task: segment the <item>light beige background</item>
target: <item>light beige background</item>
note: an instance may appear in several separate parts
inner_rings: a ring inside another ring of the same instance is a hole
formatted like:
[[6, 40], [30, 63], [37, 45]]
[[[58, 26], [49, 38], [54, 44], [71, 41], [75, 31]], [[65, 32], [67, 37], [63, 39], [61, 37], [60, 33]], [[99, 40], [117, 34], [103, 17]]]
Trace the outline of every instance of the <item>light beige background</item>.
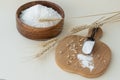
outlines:
[[[29, 0], [0, 0], [0, 79], [13, 80], [111, 80], [115, 79], [119, 80], [120, 78], [120, 48], [120, 35], [119, 37], [120, 31], [120, 22], [118, 23], [108, 24], [103, 27], [104, 35], [101, 40], [104, 42], [111, 48], [112, 52], [112, 60], [110, 65], [105, 74], [100, 77], [92, 79], [85, 78], [79, 75], [69, 73], [62, 70], [57, 66], [55, 62], [55, 58], [54, 49], [49, 52], [49, 53], [42, 56], [40, 60], [35, 59], [33, 58], [36, 53], [40, 50], [39, 43], [40, 45], [40, 41], [36, 41], [30, 40], [25, 38], [19, 34], [16, 28], [15, 14], [18, 7], [25, 3], [31, 1]], [[65, 12], [66, 18], [63, 33], [59, 36], [62, 36], [66, 34], [72, 27], [71, 26], [77, 25], [88, 24], [96, 20], [97, 18], [98, 17], [93, 18], [77, 19], [68, 19], [69, 17], [78, 16], [82, 16], [90, 14], [94, 14], [107, 12], [118, 11], [120, 10], [120, 0], [48, 0], [60, 5], [64, 10]], [[80, 33], [84, 35], [85, 35], [85, 31], [84, 33]]]

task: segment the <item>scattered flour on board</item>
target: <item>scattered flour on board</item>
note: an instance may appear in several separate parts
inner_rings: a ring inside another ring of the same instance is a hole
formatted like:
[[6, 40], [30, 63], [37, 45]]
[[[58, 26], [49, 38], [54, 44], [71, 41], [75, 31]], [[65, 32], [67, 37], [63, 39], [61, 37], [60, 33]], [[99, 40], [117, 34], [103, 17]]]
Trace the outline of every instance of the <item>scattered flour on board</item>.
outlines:
[[35, 5], [29, 8], [22, 11], [20, 15], [20, 18], [22, 22], [30, 26], [32, 26], [38, 28], [44, 28], [48, 27], [53, 26], [60, 22], [60, 20], [53, 21], [41, 22], [40, 23], [40, 19], [62, 19], [61, 15], [56, 11], [54, 9], [38, 4], [36, 5]]
[[94, 67], [93, 57], [90, 55], [78, 54], [77, 57], [79, 59], [80, 63], [83, 68], [89, 68], [90, 72], [91, 71], [95, 68]]

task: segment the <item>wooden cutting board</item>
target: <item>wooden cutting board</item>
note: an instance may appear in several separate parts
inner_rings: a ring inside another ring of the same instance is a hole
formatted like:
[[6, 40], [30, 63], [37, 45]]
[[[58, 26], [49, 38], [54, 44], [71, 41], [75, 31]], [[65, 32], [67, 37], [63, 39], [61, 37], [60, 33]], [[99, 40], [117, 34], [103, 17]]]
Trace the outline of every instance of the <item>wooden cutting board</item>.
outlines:
[[81, 65], [81, 61], [77, 58], [77, 55], [80, 54], [84, 55], [81, 50], [85, 39], [88, 37], [91, 32], [91, 29], [90, 29], [87, 37], [75, 35], [68, 36], [61, 40], [57, 46], [56, 48], [56, 52], [55, 56], [56, 62], [57, 63], [59, 67], [68, 72], [72, 72], [73, 73], [78, 74], [85, 77], [92, 78], [97, 77], [103, 74], [107, 69], [109, 64], [110, 64], [111, 56], [111, 51], [109, 47], [105, 44], [103, 42], [99, 41], [99, 39], [102, 35], [102, 31], [101, 28], [100, 28], [95, 36], [96, 42], [92, 52], [90, 55], [86, 55], [84, 56], [89, 56], [93, 58], [93, 61], [94, 67], [92, 71], [88, 68]]

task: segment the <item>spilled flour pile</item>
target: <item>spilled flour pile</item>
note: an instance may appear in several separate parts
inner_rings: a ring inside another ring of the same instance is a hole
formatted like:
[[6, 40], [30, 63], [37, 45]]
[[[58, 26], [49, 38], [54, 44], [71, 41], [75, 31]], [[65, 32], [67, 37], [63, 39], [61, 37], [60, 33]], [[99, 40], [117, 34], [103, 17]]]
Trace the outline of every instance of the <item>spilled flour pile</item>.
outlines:
[[77, 57], [79, 59], [80, 63], [83, 68], [89, 68], [90, 72], [91, 71], [95, 68], [94, 67], [93, 57], [90, 55], [78, 54]]

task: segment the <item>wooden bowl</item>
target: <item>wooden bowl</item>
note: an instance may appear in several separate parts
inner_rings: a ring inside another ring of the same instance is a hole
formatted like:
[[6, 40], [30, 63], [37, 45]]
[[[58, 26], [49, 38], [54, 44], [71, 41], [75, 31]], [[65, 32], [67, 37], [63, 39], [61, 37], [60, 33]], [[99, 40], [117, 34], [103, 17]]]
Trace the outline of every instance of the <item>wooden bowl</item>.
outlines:
[[[24, 36], [30, 39], [36, 40], [47, 39], [51, 38], [56, 36], [62, 31], [64, 22], [64, 12], [62, 8], [56, 4], [48, 1], [33, 1], [28, 3], [27, 3], [23, 5], [17, 10], [16, 15], [16, 22], [18, 31]], [[20, 12], [32, 6], [37, 5], [35, 4], [40, 4], [45, 6], [50, 7], [54, 9], [56, 11], [61, 15], [63, 19], [61, 19], [61, 21], [57, 24], [56, 25], [45, 28], [37, 28], [33, 26], [30, 26], [24, 23], [20, 20], [19, 15], [22, 13]]]

